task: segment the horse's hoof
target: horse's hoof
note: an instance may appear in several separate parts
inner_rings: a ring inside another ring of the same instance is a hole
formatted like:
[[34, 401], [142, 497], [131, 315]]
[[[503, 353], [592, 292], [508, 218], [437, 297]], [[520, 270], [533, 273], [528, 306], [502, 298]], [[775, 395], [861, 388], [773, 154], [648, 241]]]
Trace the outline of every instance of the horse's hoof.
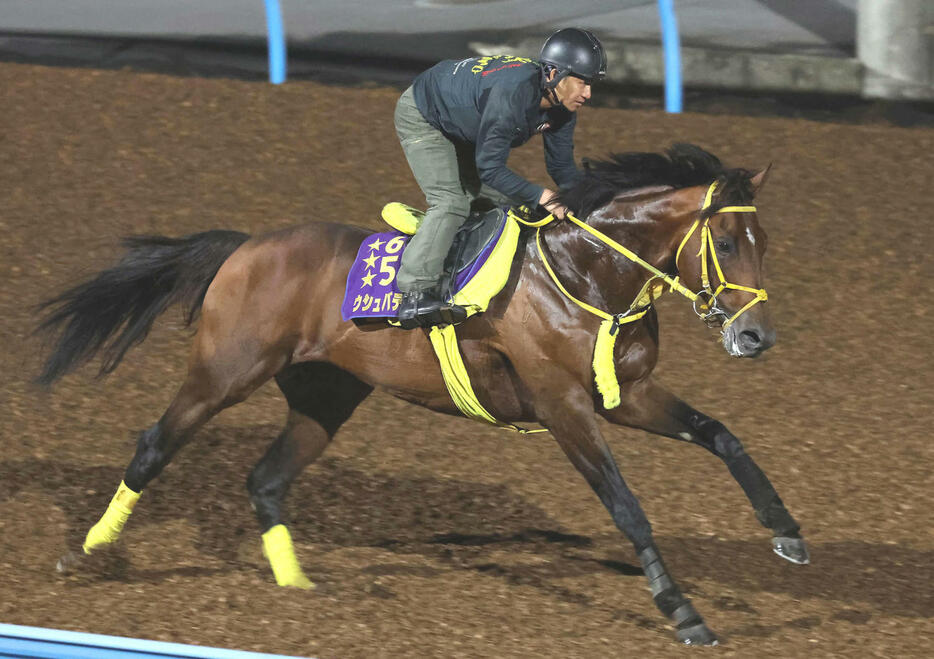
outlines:
[[793, 563], [801, 565], [810, 564], [809, 554], [804, 540], [800, 538], [778, 537], [772, 537], [773, 550], [776, 554]]
[[81, 560], [82, 556], [76, 552], [70, 551], [59, 558], [56, 564], [56, 571], [63, 574], [71, 571]]
[[702, 622], [676, 631], [676, 636], [679, 641], [687, 645], [696, 645], [713, 646], [718, 645], [719, 641], [716, 635], [707, 627], [705, 623]]

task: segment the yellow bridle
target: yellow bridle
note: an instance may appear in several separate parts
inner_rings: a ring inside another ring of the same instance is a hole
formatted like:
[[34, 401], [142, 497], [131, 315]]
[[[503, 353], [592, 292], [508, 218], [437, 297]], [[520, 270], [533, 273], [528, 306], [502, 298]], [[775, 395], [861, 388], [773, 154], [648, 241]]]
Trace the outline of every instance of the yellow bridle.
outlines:
[[[769, 299], [765, 290], [748, 287], [728, 282], [725, 278], [717, 256], [709, 223], [710, 217], [706, 217], [701, 228], [701, 246], [697, 255], [700, 259], [703, 289], [699, 294], [694, 294], [692, 299], [695, 303], [695, 312], [705, 321], [718, 316], [726, 316], [725, 312], [717, 306], [717, 297], [726, 289], [738, 290], [752, 293], [755, 297], [732, 316], [726, 319], [720, 327], [723, 332], [743, 313], [759, 302]], [[733, 212], [757, 212], [756, 206], [726, 206], [718, 209], [714, 214]], [[678, 248], [675, 258], [676, 269], [682, 250], [700, 223], [699, 219], [693, 223]], [[708, 250], [720, 282], [716, 290], [711, 288], [708, 270]], [[710, 207], [718, 183], [714, 182], [708, 189], [702, 206], [700, 210], [701, 214]], [[696, 304], [700, 297], [700, 293], [706, 294], [707, 299], [701, 303], [702, 311], [698, 311]]]
[[[613, 348], [620, 325], [638, 320], [646, 314], [654, 299], [663, 294], [666, 285], [670, 291], [676, 291], [692, 301], [695, 313], [707, 323], [716, 318], [728, 316], [717, 304], [717, 298], [726, 288], [753, 293], [755, 297], [721, 325], [722, 333], [739, 317], [757, 303], [768, 299], [766, 291], [727, 282], [717, 256], [709, 223], [710, 217], [695, 220], [678, 247], [675, 258], [676, 269], [682, 250], [697, 228], [701, 226], [701, 245], [697, 255], [701, 260], [702, 290], [696, 293], [687, 288], [679, 281], [679, 277], [666, 274], [605, 234], [568, 213], [566, 218], [633, 262], [653, 273], [625, 312], [613, 315], [575, 298], [561, 283], [546, 257], [541, 242], [541, 228], [554, 220], [553, 214], [535, 222], [527, 221], [510, 211], [511, 217], [521, 224], [536, 228], [536, 243], [540, 259], [553, 282], [566, 297], [585, 310], [603, 319], [595, 346], [593, 363], [597, 387], [604, 399], [604, 406], [609, 409], [619, 404], [619, 388], [613, 361]], [[733, 212], [756, 212], [756, 206], [727, 206], [718, 209], [714, 214]], [[699, 215], [709, 208], [718, 185], [716, 181], [709, 186]], [[720, 282], [716, 290], [711, 287], [707, 262], [709, 253]]]
[[[741, 309], [723, 323], [721, 329], [725, 330], [731, 324], [743, 313], [757, 303], [768, 299], [766, 291], [731, 283], [726, 280], [716, 254], [708, 218], [695, 220], [678, 247], [675, 258], [676, 269], [683, 249], [697, 228], [701, 225], [701, 245], [697, 256], [701, 259], [702, 290], [696, 293], [684, 286], [680, 281], [680, 277], [666, 274], [605, 234], [568, 213], [566, 218], [633, 262], [654, 274], [646, 283], [626, 312], [614, 316], [577, 299], [566, 290], [545, 257], [541, 244], [541, 228], [554, 220], [553, 214], [534, 222], [527, 221], [514, 214], [512, 218], [524, 225], [537, 228], [536, 241], [539, 255], [552, 280], [563, 294], [584, 309], [606, 320], [615, 319], [617, 323], [630, 322], [642, 317], [647, 309], [643, 309], [668, 286], [669, 291], [676, 291], [694, 302], [695, 312], [705, 321], [717, 316], [727, 316], [716, 304], [718, 297], [726, 288], [754, 293], [755, 297]], [[756, 212], [756, 206], [726, 206], [717, 210], [714, 214], [733, 212]], [[714, 181], [709, 187], [700, 210], [700, 215], [710, 207], [718, 182]], [[713, 263], [720, 283], [716, 290], [711, 287], [708, 266], [708, 254]], [[700, 299], [703, 294], [707, 300]]]

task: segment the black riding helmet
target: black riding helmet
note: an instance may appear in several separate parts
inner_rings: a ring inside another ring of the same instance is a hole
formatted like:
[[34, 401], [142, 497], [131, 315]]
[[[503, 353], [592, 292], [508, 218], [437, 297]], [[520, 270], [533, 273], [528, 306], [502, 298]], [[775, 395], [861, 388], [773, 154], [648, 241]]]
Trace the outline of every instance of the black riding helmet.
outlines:
[[[543, 89], [552, 90], [560, 80], [569, 75], [581, 78], [589, 83], [605, 77], [607, 65], [606, 53], [601, 43], [590, 31], [577, 28], [566, 28], [557, 31], [546, 40], [542, 48], [539, 60], [542, 65], [542, 73]], [[545, 78], [551, 68], [557, 69], [557, 74], [553, 80], [549, 81]]]

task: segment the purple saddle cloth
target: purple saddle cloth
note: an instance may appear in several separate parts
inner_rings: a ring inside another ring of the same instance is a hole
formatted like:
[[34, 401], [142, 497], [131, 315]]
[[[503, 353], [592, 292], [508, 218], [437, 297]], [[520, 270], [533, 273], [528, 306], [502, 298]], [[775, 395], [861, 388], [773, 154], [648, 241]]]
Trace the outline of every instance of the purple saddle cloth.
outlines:
[[396, 275], [404, 248], [411, 236], [395, 231], [371, 234], [362, 243], [348, 275], [341, 311], [343, 320], [347, 321], [356, 318], [365, 318], [396, 317], [398, 308], [402, 295], [396, 284]]
[[[362, 242], [348, 276], [341, 310], [343, 320], [383, 318], [395, 318], [402, 295], [396, 284], [396, 276], [404, 249], [411, 236], [396, 231], [371, 234]], [[461, 290], [487, 261], [505, 227], [504, 218], [491, 234], [484, 235], [484, 244], [472, 254], [464, 254], [471, 262], [456, 264], [452, 295]]]

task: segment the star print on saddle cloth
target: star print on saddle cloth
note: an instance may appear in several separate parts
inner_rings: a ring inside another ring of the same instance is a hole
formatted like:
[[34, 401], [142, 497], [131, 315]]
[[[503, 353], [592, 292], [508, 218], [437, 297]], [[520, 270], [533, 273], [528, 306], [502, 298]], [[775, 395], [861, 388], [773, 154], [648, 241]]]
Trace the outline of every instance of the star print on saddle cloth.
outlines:
[[371, 235], [363, 241], [348, 276], [342, 308], [342, 316], [345, 321], [355, 318], [365, 318], [396, 317], [399, 303], [402, 296], [396, 284], [396, 275], [400, 262], [402, 252], [410, 237], [400, 232], [384, 232]]

